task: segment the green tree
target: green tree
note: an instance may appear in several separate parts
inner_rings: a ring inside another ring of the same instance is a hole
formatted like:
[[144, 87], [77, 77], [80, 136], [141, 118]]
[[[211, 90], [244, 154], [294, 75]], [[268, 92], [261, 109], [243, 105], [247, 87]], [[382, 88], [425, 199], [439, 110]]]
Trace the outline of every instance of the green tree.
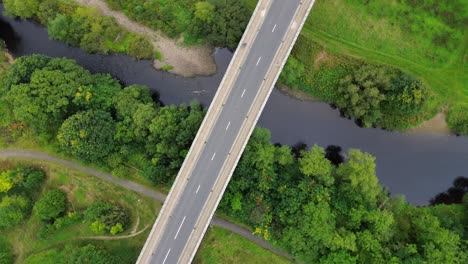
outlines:
[[381, 67], [368, 65], [363, 65], [352, 74], [345, 77], [337, 88], [337, 106], [344, 111], [345, 115], [362, 120], [364, 126], [369, 127], [381, 118], [380, 104], [385, 98], [384, 92], [390, 88], [391, 77], [385, 67]]
[[464, 105], [463, 104], [459, 104], [449, 108], [446, 119], [448, 125], [450, 129], [456, 133], [463, 135], [468, 135], [468, 104]]
[[67, 209], [66, 195], [67, 194], [60, 190], [56, 189], [47, 192], [42, 196], [40, 198], [36, 203], [34, 207], [35, 211], [39, 218], [44, 221], [48, 221], [52, 220], [56, 218]]
[[214, 18], [215, 12], [215, 6], [209, 2], [205, 1], [202, 1], [195, 3], [195, 17], [204, 22], [210, 23]]
[[375, 158], [367, 153], [363, 153], [355, 149], [350, 149], [348, 153], [348, 161], [339, 165], [337, 172], [337, 176], [343, 188], [348, 188], [349, 192], [354, 192], [354, 194], [350, 193], [350, 200], [356, 201], [360, 204], [364, 205], [368, 208], [375, 208], [377, 205], [378, 198], [383, 192], [382, 188], [379, 184], [378, 179], [375, 174]]
[[334, 184], [334, 179], [331, 174], [332, 170], [332, 165], [330, 161], [325, 158], [325, 153], [324, 149], [316, 145], [315, 145], [308, 151], [303, 151], [302, 156], [299, 160], [300, 169], [303, 174], [307, 176], [313, 176], [314, 179], [317, 179], [318, 182], [326, 186], [330, 186]]
[[16, 225], [26, 218], [27, 214], [29, 213], [30, 205], [30, 201], [26, 197], [15, 195], [11, 196], [3, 196], [0, 203], [0, 228], [7, 228], [12, 227]]
[[141, 36], [134, 36], [128, 47], [128, 54], [136, 58], [141, 59], [151, 59], [153, 56], [153, 47], [151, 44], [145, 37]]
[[3, 2], [7, 11], [7, 14], [14, 16], [17, 16], [23, 18], [30, 18], [34, 16], [38, 10], [39, 6], [39, 0], [4, 0]]
[[0, 238], [0, 264], [9, 264], [14, 263], [14, 258], [11, 245], [10, 244], [6, 239], [7, 238], [4, 237]]
[[80, 112], [68, 118], [62, 125], [57, 136], [59, 143], [63, 149], [83, 160], [90, 161], [96, 161], [108, 155], [114, 149], [114, 143], [115, 125], [112, 118], [108, 112], [89, 110], [91, 111]]

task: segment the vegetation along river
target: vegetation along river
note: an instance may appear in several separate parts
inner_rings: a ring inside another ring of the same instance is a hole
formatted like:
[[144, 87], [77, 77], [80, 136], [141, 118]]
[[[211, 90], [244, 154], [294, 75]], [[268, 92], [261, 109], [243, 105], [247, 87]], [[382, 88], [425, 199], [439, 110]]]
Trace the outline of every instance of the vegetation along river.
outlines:
[[[327, 104], [319, 102], [303, 101], [292, 98], [278, 91], [274, 90], [257, 125], [270, 129], [273, 143], [293, 145], [304, 143], [310, 146], [317, 144], [321, 146], [338, 145], [344, 150], [355, 148], [368, 152], [377, 157], [377, 175], [382, 183], [394, 194], [404, 194], [409, 202], [420, 205], [427, 204], [430, 198], [451, 186], [454, 179], [459, 176], [468, 177], [468, 137], [437, 135], [410, 134], [384, 131], [380, 129], [366, 129], [358, 127], [353, 121], [341, 117], [338, 111], [333, 109]], [[74, 59], [82, 66], [94, 73], [109, 73], [127, 85], [136, 84], [146, 85], [153, 91], [159, 93], [159, 99], [165, 104], [178, 104], [197, 99], [207, 108], [212, 99], [232, 56], [231, 52], [225, 49], [216, 49], [214, 54], [218, 69], [215, 75], [207, 77], [183, 78], [164, 72], [153, 69], [151, 61], [137, 61], [125, 55], [98, 55], [88, 54], [78, 48], [69, 47], [60, 42], [49, 40], [46, 29], [39, 25], [29, 21], [14, 20], [1, 15], [0, 20], [0, 37], [6, 40], [8, 49], [15, 57], [36, 53], [57, 57], [65, 57]], [[1, 5], [0, 12], [4, 12]]]

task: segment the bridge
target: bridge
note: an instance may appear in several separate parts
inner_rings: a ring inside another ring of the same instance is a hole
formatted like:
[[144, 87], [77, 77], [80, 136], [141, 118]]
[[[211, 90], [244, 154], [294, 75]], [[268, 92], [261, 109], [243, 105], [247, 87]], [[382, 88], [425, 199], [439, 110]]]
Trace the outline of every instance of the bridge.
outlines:
[[313, 5], [315, 0], [259, 0], [255, 10], [198, 132], [138, 259], [137, 263], [156, 263], [160, 264], [173, 263], [190, 263], [193, 259], [229, 181], [278, 77]]

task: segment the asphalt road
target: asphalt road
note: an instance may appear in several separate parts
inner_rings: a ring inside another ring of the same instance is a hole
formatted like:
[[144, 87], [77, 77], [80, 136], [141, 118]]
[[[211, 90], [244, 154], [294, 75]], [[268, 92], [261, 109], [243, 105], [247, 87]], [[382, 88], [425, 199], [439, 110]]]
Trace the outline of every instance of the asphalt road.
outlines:
[[255, 39], [254, 43], [248, 43], [250, 50], [249, 54], [238, 76], [220, 115], [196, 165], [184, 192], [174, 210], [169, 223], [156, 250], [151, 257], [151, 263], [177, 263], [199, 216], [202, 211], [218, 175], [239, 131], [249, 109], [252, 104], [270, 65], [287, 31], [299, 4], [299, 0], [274, 0]]

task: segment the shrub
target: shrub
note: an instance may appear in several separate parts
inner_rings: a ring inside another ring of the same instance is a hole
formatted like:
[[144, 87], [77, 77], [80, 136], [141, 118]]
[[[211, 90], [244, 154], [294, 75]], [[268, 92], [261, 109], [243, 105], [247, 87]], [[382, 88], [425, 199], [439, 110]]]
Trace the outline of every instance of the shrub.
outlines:
[[62, 191], [57, 189], [46, 192], [36, 203], [35, 206], [35, 211], [39, 218], [44, 221], [49, 221], [55, 219], [62, 213], [67, 209], [66, 200], [66, 194]]
[[12, 250], [12, 248], [10, 244], [4, 237], [0, 237], [0, 264], [9, 264], [14, 262], [13, 259], [14, 261]]
[[452, 131], [458, 134], [464, 135], [468, 135], [468, 104], [464, 105], [461, 104], [453, 106], [448, 110], [446, 120], [449, 127]]
[[7, 228], [11, 227], [21, 222], [26, 217], [29, 212], [30, 205], [30, 201], [26, 197], [14, 195], [15, 196], [4, 196], [0, 203], [0, 227]]
[[139, 59], [151, 59], [153, 55], [153, 49], [152, 45], [147, 39], [142, 36], [135, 36], [130, 43], [128, 47], [128, 54], [132, 56]]

